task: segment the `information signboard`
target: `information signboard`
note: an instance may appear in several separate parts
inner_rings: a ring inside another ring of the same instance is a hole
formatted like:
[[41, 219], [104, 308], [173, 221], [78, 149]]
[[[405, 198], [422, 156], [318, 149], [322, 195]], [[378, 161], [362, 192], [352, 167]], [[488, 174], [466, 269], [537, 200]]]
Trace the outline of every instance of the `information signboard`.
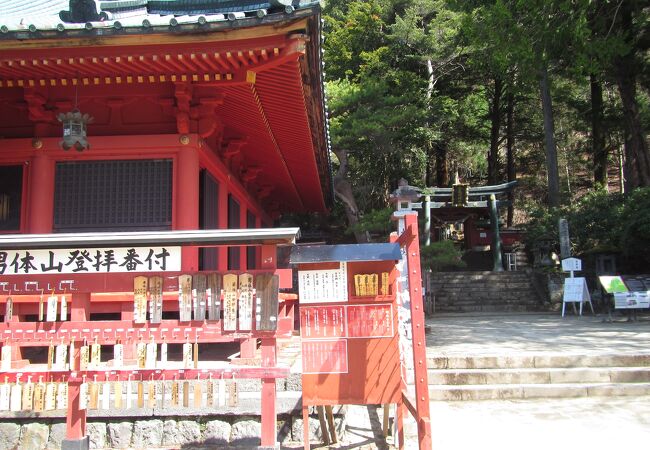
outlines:
[[300, 298], [301, 304], [312, 303], [348, 302], [347, 271], [346, 262], [341, 262], [338, 269], [298, 271], [298, 275]]
[[390, 338], [394, 336], [393, 315], [393, 306], [389, 304], [356, 304], [352, 305], [335, 305], [302, 307], [300, 311], [301, 334], [302, 340], [341, 338]]
[[321, 374], [344, 373], [348, 373], [348, 347], [346, 339], [339, 339], [335, 340], [302, 340], [302, 362], [303, 374]]
[[349, 305], [347, 308], [347, 323], [348, 337], [353, 338], [370, 338], [393, 337], [394, 333], [392, 320], [393, 314], [392, 304], [382, 304], [380, 305]]
[[334, 306], [323, 306], [303, 307], [300, 311], [301, 335], [303, 339], [313, 339], [339, 337], [346, 337], [346, 319], [345, 306], [341, 305]]
[[562, 261], [562, 270], [565, 272], [574, 272], [581, 271], [581, 260], [576, 258], [567, 258], [563, 260]]
[[602, 286], [606, 293], [610, 294], [619, 293], [627, 293], [628, 289], [620, 276], [599, 276], [599, 280]]
[[586, 284], [586, 281], [584, 277], [565, 278], [565, 282], [563, 296], [563, 302], [581, 302], [585, 300], [589, 295]]
[[583, 303], [589, 303], [592, 313], [594, 313], [593, 305], [591, 303], [591, 299], [586, 280], [584, 277], [565, 278], [563, 297], [562, 316], [564, 316], [566, 303], [580, 303], [580, 315], [582, 315], [582, 309]]
[[[389, 404], [397, 404], [396, 426], [401, 449], [404, 441], [403, 417], [410, 412], [418, 423], [419, 449], [431, 448], [429, 402], [425, 347], [424, 324], [418, 232], [416, 214], [406, 213], [400, 221], [399, 234], [391, 234], [391, 242], [387, 244], [364, 244], [300, 247], [292, 253], [290, 262], [299, 266], [299, 300], [302, 346], [302, 372], [303, 443], [306, 450], [310, 449], [309, 412], [310, 406], [326, 406], [351, 404], [364, 405], [384, 405], [384, 433], [388, 432]], [[406, 362], [413, 368], [415, 395], [413, 399], [405, 388], [407, 379], [402, 376], [402, 358], [407, 350]], [[401, 345], [402, 329], [418, 346], [409, 350], [411, 340]]]
[[137, 247], [127, 248], [117, 247], [115, 248], [87, 248], [31, 250], [0, 250], [0, 275], [59, 274], [150, 272], [162, 272], [179, 271], [181, 266], [181, 247]]

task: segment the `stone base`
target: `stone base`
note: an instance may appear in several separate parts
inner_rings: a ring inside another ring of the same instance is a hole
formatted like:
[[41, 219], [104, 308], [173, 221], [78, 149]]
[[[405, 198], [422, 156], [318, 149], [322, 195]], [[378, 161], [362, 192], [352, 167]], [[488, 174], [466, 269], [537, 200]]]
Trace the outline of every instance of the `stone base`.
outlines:
[[64, 439], [61, 444], [61, 450], [89, 450], [90, 444], [89, 436], [85, 436], [83, 439], [77, 440], [68, 439]]
[[[261, 446], [261, 425], [259, 416], [204, 415], [192, 417], [184, 416], [173, 416], [162, 418], [120, 418], [112, 417], [101, 420], [94, 418], [86, 426], [87, 436], [81, 440], [64, 439], [67, 425], [63, 422], [43, 420], [39, 422], [25, 423], [0, 422], [0, 449], [54, 449], [73, 450], [122, 449], [177, 448], [207, 449], [218, 447], [245, 449], [279, 450], [280, 444], [292, 445], [302, 443], [303, 437], [302, 415], [279, 415], [277, 419], [277, 432], [275, 445]], [[314, 414], [309, 420], [310, 442], [322, 442], [322, 433], [318, 419]], [[339, 439], [344, 440], [345, 424], [345, 408], [337, 408], [334, 418]]]

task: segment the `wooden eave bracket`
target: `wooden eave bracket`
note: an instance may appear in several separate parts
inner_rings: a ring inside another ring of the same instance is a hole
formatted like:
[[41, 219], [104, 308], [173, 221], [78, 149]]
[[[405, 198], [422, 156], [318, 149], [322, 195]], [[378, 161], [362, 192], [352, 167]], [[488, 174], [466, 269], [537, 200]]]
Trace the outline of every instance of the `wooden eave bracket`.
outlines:
[[29, 89], [25, 89], [24, 98], [27, 104], [27, 108], [30, 120], [39, 123], [52, 123], [56, 122], [56, 117], [54, 111], [47, 110], [45, 107], [47, 102], [46, 94]]
[[246, 137], [242, 139], [233, 139], [228, 142], [225, 147], [223, 151], [223, 155], [225, 159], [230, 159], [241, 152], [242, 147], [247, 144], [248, 140]]
[[259, 188], [257, 195], [260, 200], [264, 199], [270, 196], [274, 188], [270, 185], [264, 185]]
[[209, 97], [200, 98], [197, 105], [193, 105], [195, 102], [193, 96], [193, 87], [191, 83], [187, 82], [185, 83], [175, 83], [175, 101], [176, 105], [174, 109], [177, 122], [177, 129], [179, 134], [186, 134], [196, 131], [199, 136], [204, 139], [209, 137], [220, 129], [220, 124], [215, 113], [216, 108], [223, 104], [224, 100], [223, 95], [216, 95]]
[[255, 84], [258, 73], [269, 70], [291, 61], [295, 61], [306, 53], [306, 43], [309, 39], [308, 36], [301, 34], [292, 34], [287, 38], [288, 42], [285, 47], [277, 49], [277, 53], [275, 53], [268, 59], [264, 62], [253, 67], [247, 70], [246, 75], [246, 83]]

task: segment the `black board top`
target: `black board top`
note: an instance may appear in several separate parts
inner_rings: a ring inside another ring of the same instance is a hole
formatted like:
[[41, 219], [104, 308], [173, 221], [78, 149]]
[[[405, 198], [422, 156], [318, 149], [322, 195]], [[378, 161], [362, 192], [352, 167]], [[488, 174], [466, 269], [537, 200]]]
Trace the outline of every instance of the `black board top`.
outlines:
[[399, 244], [395, 243], [372, 243], [368, 244], [321, 245], [301, 245], [293, 247], [290, 257], [290, 263], [295, 264], [333, 262], [337, 262], [394, 261], [401, 259], [401, 254]]

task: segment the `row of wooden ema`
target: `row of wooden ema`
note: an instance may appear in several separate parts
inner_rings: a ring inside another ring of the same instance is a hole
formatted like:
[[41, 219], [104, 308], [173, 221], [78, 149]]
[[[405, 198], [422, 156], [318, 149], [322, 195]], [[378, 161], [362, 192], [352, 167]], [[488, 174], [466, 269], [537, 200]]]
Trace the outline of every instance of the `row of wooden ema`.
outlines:
[[[130, 371], [125, 381], [113, 371], [84, 372], [80, 389], [80, 409], [102, 409], [106, 411], [115, 409], [148, 408], [164, 408], [192, 407], [198, 410], [228, 407], [235, 407], [239, 404], [237, 378], [230, 372], [230, 378], [213, 378], [212, 373], [204, 369], [193, 373], [197, 378], [188, 378], [189, 373], [183, 373], [183, 377], [175, 376], [168, 381], [160, 370], [157, 374], [151, 373], [147, 379], [146, 374]], [[52, 375], [45, 377], [41, 372], [37, 381], [32, 380], [32, 375], [27, 375], [24, 382], [19, 379], [26, 374], [18, 374], [12, 383], [6, 375], [4, 383], [0, 384], [0, 411], [18, 412], [22, 411], [39, 413], [45, 411], [66, 410], [68, 401], [68, 380], [54, 381]]]
[[[6, 342], [12, 342], [13, 370], [1, 373], [5, 379], [15, 383], [17, 376], [37, 380], [44, 372], [23, 370], [28, 361], [22, 360], [20, 348], [27, 346], [40, 346], [52, 340], [58, 342], [86, 341], [106, 345], [144, 341], [170, 344], [232, 342], [240, 342], [240, 356], [243, 362], [254, 359], [259, 344], [261, 359], [259, 367], [235, 366], [225, 368], [95, 370], [81, 371], [81, 347], [73, 347], [70, 357], [73, 370], [47, 372], [50, 381], [67, 381], [66, 440], [76, 444], [86, 440], [86, 412], [84, 408], [86, 380], [109, 373], [123, 379], [135, 374], [145, 380], [184, 380], [234, 378], [259, 378], [262, 383], [261, 401], [262, 447], [275, 447], [276, 433], [276, 378], [288, 377], [288, 369], [277, 367], [277, 336], [291, 336], [296, 295], [278, 295], [278, 276], [275, 245], [261, 245], [262, 266], [251, 275], [265, 284], [257, 288], [270, 295], [261, 295], [270, 303], [269, 316], [270, 330], [223, 330], [224, 320], [195, 320], [201, 313], [197, 296], [204, 294], [200, 286], [204, 278], [207, 292], [208, 282], [217, 283], [222, 278], [204, 274], [163, 274], [167, 283], [171, 277], [179, 281], [179, 294], [162, 294], [163, 302], [158, 302], [158, 279], [147, 279], [147, 292], [134, 292], [134, 295], [98, 295], [105, 291], [98, 286], [111, 286], [113, 292], [124, 292], [128, 278], [134, 287], [133, 275], [109, 274], [97, 277], [88, 274], [85, 278], [98, 287], [87, 292], [71, 292], [67, 304], [70, 320], [63, 322], [25, 322], [26, 316], [39, 314], [39, 294], [14, 296], [8, 321], [0, 324], [0, 332]], [[187, 321], [162, 319], [162, 311], [156, 309], [163, 306], [170, 311], [179, 310], [179, 299], [183, 305], [189, 305], [190, 315]], [[222, 286], [224, 294], [216, 297], [225, 302], [226, 281], [230, 281], [230, 287], [239, 285], [239, 274], [226, 274]], [[91, 313], [120, 313], [120, 320], [91, 321]], [[137, 360], [135, 345], [124, 345], [124, 360]], [[242, 278], [247, 287], [246, 301], [252, 298], [250, 273]], [[142, 321], [149, 301], [150, 318], [161, 322]], [[237, 310], [238, 290], [226, 297], [235, 301], [234, 314]], [[270, 320], [273, 310], [277, 311], [275, 321]], [[206, 314], [210, 314], [206, 291]], [[213, 292], [222, 291], [212, 283]], [[191, 293], [195, 290], [196, 306]], [[149, 285], [150, 281], [153, 288], [153, 297]], [[139, 323], [134, 322], [137, 314]]]
[[[255, 330], [274, 331], [277, 326], [279, 278], [272, 274], [259, 274], [254, 277], [249, 273], [223, 275], [223, 283], [220, 273], [199, 274], [192, 275], [186, 274], [178, 276], [178, 310], [180, 322], [199, 321], [217, 321], [223, 319], [223, 331], [251, 331], [253, 327], [253, 310], [255, 306], [256, 325]], [[142, 325], [148, 321], [153, 324], [162, 322], [163, 304], [163, 278], [159, 276], [138, 276], [134, 278], [133, 297], [133, 322]], [[62, 294], [59, 308], [59, 297], [53, 293], [45, 297], [42, 290], [38, 300], [38, 321], [56, 322], [58, 316], [62, 322], [68, 320], [68, 302], [65, 292]], [[6, 299], [4, 322], [11, 322], [13, 318], [13, 300], [10, 294]]]

